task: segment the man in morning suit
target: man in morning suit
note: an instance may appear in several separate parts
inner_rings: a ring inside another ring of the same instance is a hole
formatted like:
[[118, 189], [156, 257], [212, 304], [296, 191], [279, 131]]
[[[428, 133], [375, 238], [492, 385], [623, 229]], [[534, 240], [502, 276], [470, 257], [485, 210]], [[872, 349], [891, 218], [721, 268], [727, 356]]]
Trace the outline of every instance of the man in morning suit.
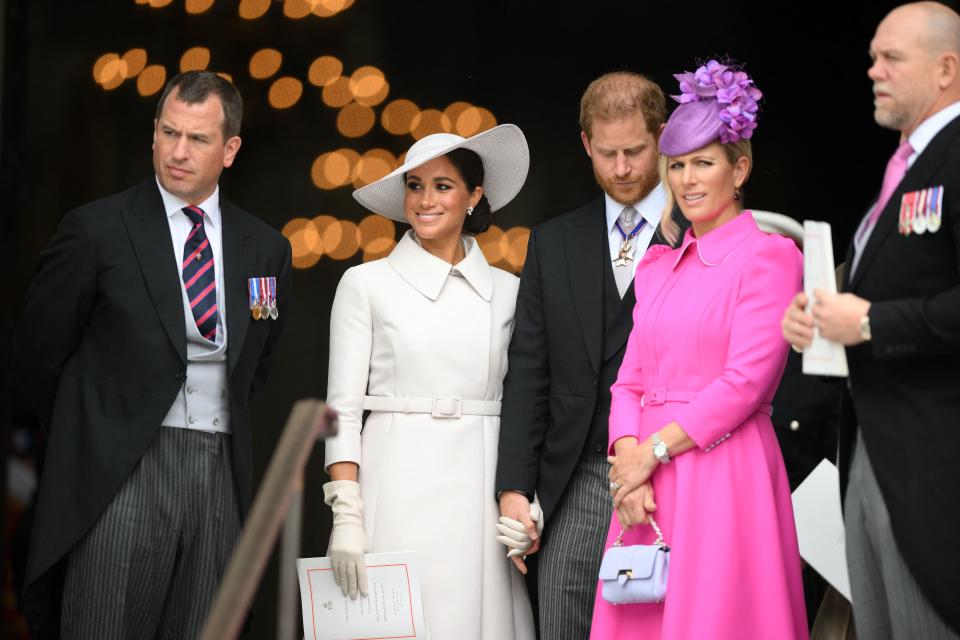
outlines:
[[960, 15], [940, 3], [922, 2], [899, 6], [880, 22], [870, 46], [875, 121], [883, 127], [901, 132], [899, 146], [888, 163], [879, 194], [862, 220], [847, 253], [843, 292], [835, 296], [816, 291], [812, 315], [805, 314], [806, 296], [799, 294], [783, 317], [783, 334], [798, 350], [809, 345], [815, 325], [824, 337], [846, 345], [849, 373], [841, 410], [839, 459], [844, 500], [846, 544], [855, 622], [858, 638], [958, 638], [960, 626], [960, 476], [957, 470], [960, 451], [960, 214]]
[[[29, 555], [23, 606], [35, 638], [196, 638], [231, 554], [251, 497], [252, 453], [248, 403], [265, 381], [275, 355], [290, 286], [290, 246], [280, 234], [220, 196], [218, 182], [222, 170], [232, 165], [240, 146], [241, 96], [232, 84], [211, 72], [189, 72], [171, 79], [158, 103], [153, 134], [154, 176], [131, 189], [70, 211], [42, 255], [15, 337], [16, 371], [49, 437]], [[252, 319], [247, 284], [251, 278], [267, 292], [258, 299], [259, 321]]]
[[[504, 384], [501, 431], [496, 482], [502, 515], [522, 524], [532, 543], [524, 552], [533, 554], [541, 542], [531, 518], [531, 501], [537, 496], [545, 522], [538, 572], [540, 636], [552, 640], [581, 640], [588, 637], [599, 566], [612, 509], [607, 464], [610, 387], [616, 379], [630, 329], [635, 298], [632, 282], [636, 266], [650, 244], [666, 242], [658, 227], [667, 197], [659, 183], [657, 142], [666, 112], [664, 92], [655, 84], [639, 74], [618, 71], [593, 80], [582, 97], [580, 113], [582, 141], [604, 195], [578, 209], [541, 224], [532, 231], [518, 295], [515, 329], [509, 349], [509, 367]], [[521, 556], [512, 558], [525, 574], [526, 568]]]

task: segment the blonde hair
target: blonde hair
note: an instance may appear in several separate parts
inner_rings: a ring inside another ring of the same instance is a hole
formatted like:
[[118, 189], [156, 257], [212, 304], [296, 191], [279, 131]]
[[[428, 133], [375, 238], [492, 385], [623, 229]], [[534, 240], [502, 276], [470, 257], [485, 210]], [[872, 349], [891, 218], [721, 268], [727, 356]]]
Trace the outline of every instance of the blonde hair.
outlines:
[[[658, 165], [659, 174], [666, 194], [666, 200], [660, 221], [660, 231], [671, 245], [675, 245], [680, 237], [680, 228], [678, 224], [673, 218], [672, 213], [677, 200], [667, 178], [669, 163], [669, 157], [661, 155]], [[743, 184], [748, 180], [753, 163], [752, 146], [750, 140], [742, 139], [736, 142], [723, 144], [721, 146], [729, 163], [733, 165], [742, 157], [746, 157], [749, 161], [749, 166]], [[744, 201], [741, 197], [737, 202], [737, 206], [742, 210]]]
[[648, 131], [656, 137], [666, 118], [666, 98], [661, 88], [642, 74], [624, 71], [605, 74], [591, 82], [581, 98], [579, 122], [588, 139], [592, 136], [592, 125], [595, 119], [606, 120], [618, 120], [640, 111]]

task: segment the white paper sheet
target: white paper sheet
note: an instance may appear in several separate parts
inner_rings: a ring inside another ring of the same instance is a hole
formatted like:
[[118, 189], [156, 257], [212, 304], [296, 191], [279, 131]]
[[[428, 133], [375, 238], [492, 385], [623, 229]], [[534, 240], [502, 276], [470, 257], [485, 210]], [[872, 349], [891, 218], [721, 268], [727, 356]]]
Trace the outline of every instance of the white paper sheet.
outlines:
[[[809, 220], [804, 220], [804, 289], [811, 306], [814, 299], [814, 289], [822, 289], [829, 293], [837, 293], [831, 230], [829, 223]], [[847, 377], [848, 371], [845, 349], [841, 344], [822, 338], [815, 327], [813, 343], [803, 350], [802, 369], [804, 374]], [[810, 305], [806, 311], [810, 312]]]
[[845, 533], [841, 509], [838, 470], [830, 461], [824, 458], [792, 494], [795, 521], [801, 557], [847, 599], [851, 600], [849, 577], [845, 551]]
[[305, 640], [337, 640], [422, 639], [427, 637], [422, 610], [421, 592], [413, 552], [366, 554], [369, 596], [355, 600], [343, 595], [332, 574], [329, 557], [297, 559], [297, 568], [300, 586]]

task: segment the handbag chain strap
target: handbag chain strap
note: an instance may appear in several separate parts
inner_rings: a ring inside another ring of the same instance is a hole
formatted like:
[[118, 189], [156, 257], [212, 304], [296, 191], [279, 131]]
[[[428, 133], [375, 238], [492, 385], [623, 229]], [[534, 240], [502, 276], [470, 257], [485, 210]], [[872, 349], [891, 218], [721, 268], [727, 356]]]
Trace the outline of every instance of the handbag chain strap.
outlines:
[[[648, 517], [649, 522], [657, 534], [657, 538], [653, 544], [668, 550], [668, 546], [664, 543], [663, 535], [661, 530], [653, 518], [654, 517]], [[622, 539], [626, 531], [622, 528], [613, 546], [622, 546], [623, 543]]]

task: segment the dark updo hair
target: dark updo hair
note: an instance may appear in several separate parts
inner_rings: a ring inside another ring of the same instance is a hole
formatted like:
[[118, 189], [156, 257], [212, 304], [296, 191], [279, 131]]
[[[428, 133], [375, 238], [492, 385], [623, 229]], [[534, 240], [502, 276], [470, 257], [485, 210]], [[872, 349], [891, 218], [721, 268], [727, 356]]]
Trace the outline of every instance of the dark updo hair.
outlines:
[[[466, 185], [468, 192], [472, 193], [477, 187], [482, 187], [485, 174], [482, 160], [478, 154], [472, 150], [460, 147], [451, 151], [445, 155], [458, 171]], [[466, 217], [463, 227], [463, 232], [470, 235], [475, 235], [486, 231], [490, 226], [492, 211], [485, 193], [474, 208], [472, 214]]]

